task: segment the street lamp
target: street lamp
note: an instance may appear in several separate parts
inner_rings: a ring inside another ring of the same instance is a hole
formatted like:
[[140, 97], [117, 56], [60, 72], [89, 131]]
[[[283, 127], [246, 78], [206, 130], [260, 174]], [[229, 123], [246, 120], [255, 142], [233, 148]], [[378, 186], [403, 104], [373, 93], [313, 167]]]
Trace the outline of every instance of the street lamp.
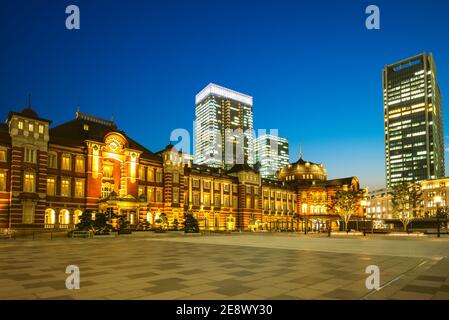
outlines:
[[437, 227], [437, 237], [440, 238], [440, 227], [439, 214], [440, 204], [442, 201], [442, 197], [440, 196], [436, 196], [434, 197], [434, 201], [436, 204], [436, 209]]

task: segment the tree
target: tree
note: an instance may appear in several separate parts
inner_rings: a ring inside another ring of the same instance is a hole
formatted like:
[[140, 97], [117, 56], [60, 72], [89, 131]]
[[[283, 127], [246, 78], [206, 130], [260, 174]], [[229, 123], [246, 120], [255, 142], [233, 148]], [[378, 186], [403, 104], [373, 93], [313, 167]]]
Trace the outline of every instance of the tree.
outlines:
[[393, 212], [394, 216], [402, 222], [405, 231], [407, 232], [408, 226], [413, 219], [420, 215], [422, 208], [421, 206], [423, 195], [422, 196], [421, 186], [418, 184], [403, 182], [402, 183], [395, 185], [390, 192], [392, 198], [392, 202]]
[[95, 234], [108, 234], [112, 228], [112, 227], [109, 223], [109, 216], [105, 213], [97, 213], [96, 216], [95, 220], [93, 222], [93, 227], [95, 230]]
[[361, 201], [364, 196], [364, 190], [339, 190], [332, 199], [330, 204], [329, 209], [337, 213], [343, 220], [345, 225], [343, 230], [347, 231], [348, 223], [350, 219], [359, 209], [361, 205]]
[[85, 210], [81, 215], [79, 218], [79, 223], [75, 225], [76, 230], [81, 231], [94, 231], [94, 222], [92, 219], [92, 212], [89, 210]]
[[184, 232], [187, 233], [198, 233], [199, 231], [199, 227], [197, 219], [191, 214], [187, 214], [185, 218], [184, 227]]

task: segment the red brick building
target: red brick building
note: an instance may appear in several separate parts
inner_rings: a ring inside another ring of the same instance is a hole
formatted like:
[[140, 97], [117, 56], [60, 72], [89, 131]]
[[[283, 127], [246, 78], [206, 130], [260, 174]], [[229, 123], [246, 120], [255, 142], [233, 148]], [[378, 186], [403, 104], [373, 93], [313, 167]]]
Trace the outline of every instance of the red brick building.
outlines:
[[119, 130], [114, 122], [77, 112], [73, 120], [51, 127], [51, 121], [40, 117], [29, 107], [19, 112], [10, 112], [5, 124], [0, 125], [0, 228], [17, 229], [71, 229], [77, 223], [82, 212], [88, 209], [95, 213], [112, 210], [117, 214], [124, 215], [133, 228], [143, 223], [154, 224], [164, 213], [170, 225], [183, 222], [185, 214], [190, 213], [198, 218], [201, 229], [218, 230], [283, 230], [301, 229], [305, 226], [297, 221], [309, 215], [309, 227], [320, 226], [323, 221], [331, 216], [323, 209], [334, 191], [345, 188], [359, 188], [357, 177], [328, 181], [323, 167], [302, 160], [282, 170], [279, 181], [263, 180], [257, 171], [246, 165], [237, 165], [228, 171], [186, 163], [184, 156], [170, 145], [160, 152], [152, 152]]

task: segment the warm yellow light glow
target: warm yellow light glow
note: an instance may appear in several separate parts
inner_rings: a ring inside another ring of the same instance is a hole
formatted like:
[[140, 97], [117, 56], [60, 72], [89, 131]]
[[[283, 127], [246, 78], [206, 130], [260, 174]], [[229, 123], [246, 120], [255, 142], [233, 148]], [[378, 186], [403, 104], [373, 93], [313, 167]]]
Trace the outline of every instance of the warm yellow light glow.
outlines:
[[442, 201], [442, 197], [440, 196], [435, 196], [434, 198], [434, 202], [437, 203], [441, 203]]

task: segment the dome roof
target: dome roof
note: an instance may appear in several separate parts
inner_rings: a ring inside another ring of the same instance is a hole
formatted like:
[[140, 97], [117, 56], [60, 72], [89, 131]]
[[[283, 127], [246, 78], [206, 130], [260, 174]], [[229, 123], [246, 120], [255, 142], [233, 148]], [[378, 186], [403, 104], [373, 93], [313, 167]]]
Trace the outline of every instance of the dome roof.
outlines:
[[289, 181], [298, 180], [327, 180], [327, 172], [323, 164], [319, 164], [309, 161], [304, 160], [301, 156], [298, 161], [292, 163], [281, 169], [280, 174], [280, 179]]

